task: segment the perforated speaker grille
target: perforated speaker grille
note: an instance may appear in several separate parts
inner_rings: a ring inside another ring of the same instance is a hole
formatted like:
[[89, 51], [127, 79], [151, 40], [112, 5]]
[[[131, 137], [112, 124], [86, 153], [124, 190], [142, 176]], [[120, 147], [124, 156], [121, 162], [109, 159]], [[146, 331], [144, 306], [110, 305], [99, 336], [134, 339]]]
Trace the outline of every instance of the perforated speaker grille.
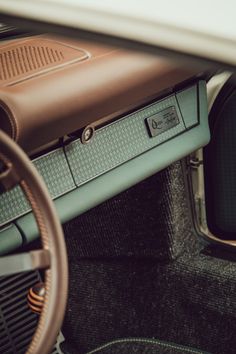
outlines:
[[70, 63], [87, 59], [90, 55], [82, 49], [71, 47], [62, 43], [38, 37], [34, 37], [26, 39], [14, 41], [7, 45], [1, 46], [0, 53], [0, 76], [1, 84], [10, 84], [33, 76], [38, 75], [46, 70], [51, 70], [56, 68], [61, 65], [65, 65]]

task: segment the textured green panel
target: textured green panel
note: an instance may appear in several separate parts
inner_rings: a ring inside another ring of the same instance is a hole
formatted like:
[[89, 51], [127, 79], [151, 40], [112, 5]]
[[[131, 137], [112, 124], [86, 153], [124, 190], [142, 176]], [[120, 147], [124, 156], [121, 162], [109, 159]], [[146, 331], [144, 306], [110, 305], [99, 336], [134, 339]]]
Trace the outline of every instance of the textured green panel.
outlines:
[[[170, 139], [184, 131], [185, 127], [176, 100], [175, 95], [174, 95], [144, 108], [129, 115], [102, 128], [97, 131], [93, 140], [90, 144], [84, 145], [78, 140], [67, 146], [66, 152], [76, 184], [79, 186], [83, 183], [88, 181], [127, 161], [160, 144]], [[145, 119], [163, 110], [173, 106], [176, 108], [179, 120], [179, 124], [172, 128], [155, 137], [150, 138], [145, 123]]]
[[40, 173], [46, 183], [51, 196], [53, 199], [69, 191], [75, 187], [63, 150], [64, 149], [57, 149], [50, 153], [39, 158], [34, 160], [34, 164]]
[[[57, 149], [33, 161], [35, 166], [43, 178], [49, 190], [50, 194], [53, 199], [71, 190], [75, 187], [67, 162], [64, 154], [63, 149]], [[20, 187], [16, 187], [10, 191], [0, 195], [0, 225], [4, 224], [30, 211], [31, 208], [22, 191]]]

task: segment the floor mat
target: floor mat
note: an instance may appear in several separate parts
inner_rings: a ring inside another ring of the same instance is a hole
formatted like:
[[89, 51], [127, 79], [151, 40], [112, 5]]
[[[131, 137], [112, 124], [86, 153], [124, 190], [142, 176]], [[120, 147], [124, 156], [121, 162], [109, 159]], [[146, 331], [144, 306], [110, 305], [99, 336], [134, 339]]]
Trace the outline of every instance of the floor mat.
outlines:
[[[236, 270], [236, 265], [229, 265], [227, 261], [213, 262], [211, 258], [200, 255], [189, 262], [189, 258], [184, 258], [172, 264], [161, 265], [151, 261], [131, 260], [109, 260], [105, 261], [97, 260], [85, 260], [71, 266], [70, 294], [64, 328], [64, 335], [76, 346], [77, 352], [83, 354], [109, 341], [124, 337], [138, 337], [157, 338], [201, 349], [216, 354], [235, 354], [236, 342], [235, 332], [236, 328], [236, 302], [235, 298], [236, 288], [234, 277]], [[217, 274], [220, 267], [222, 272]]]
[[70, 284], [68, 306], [63, 328], [63, 332], [68, 344], [74, 347], [77, 354], [84, 354], [108, 342], [125, 337], [138, 337], [153, 338], [188, 346], [215, 354], [235, 354], [236, 342], [236, 302], [235, 298], [236, 288], [236, 264], [231, 261], [212, 257], [201, 252], [201, 247], [193, 231], [190, 212], [186, 198], [181, 167], [179, 163], [125, 192], [66, 225], [65, 234], [68, 248], [70, 267]]

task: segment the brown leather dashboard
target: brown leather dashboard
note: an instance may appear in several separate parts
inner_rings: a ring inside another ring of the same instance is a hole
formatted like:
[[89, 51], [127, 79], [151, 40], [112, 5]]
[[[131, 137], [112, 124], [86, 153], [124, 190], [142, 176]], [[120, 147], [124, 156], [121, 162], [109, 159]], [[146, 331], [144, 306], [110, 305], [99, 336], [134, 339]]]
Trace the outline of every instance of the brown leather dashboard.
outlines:
[[162, 92], [198, 74], [197, 70], [174, 64], [169, 60], [152, 56], [146, 54], [108, 47], [89, 42], [72, 40], [44, 35], [18, 39], [0, 43], [0, 129], [4, 130], [26, 150], [30, 151], [60, 137], [103, 119], [109, 119], [119, 112], [126, 112], [132, 107], [136, 107], [151, 98], [156, 97]]

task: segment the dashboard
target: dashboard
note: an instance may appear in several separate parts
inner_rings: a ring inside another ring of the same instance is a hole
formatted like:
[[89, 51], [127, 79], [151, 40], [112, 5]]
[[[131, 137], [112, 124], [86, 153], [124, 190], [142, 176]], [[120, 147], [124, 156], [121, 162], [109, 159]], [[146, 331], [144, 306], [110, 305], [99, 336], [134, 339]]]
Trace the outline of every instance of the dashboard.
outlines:
[[[0, 54], [3, 58], [6, 51], [11, 52], [14, 59], [8, 63], [8, 75], [2, 77], [0, 89], [0, 103], [1, 111], [0, 128], [4, 130], [26, 150], [45, 181], [56, 207], [62, 223], [71, 219], [135, 184], [208, 143], [209, 135], [206, 90], [206, 82], [204, 76], [163, 59], [133, 52], [98, 46], [93, 43], [70, 41], [43, 35], [17, 39], [1, 43]], [[0, 195], [0, 251], [4, 254], [38, 238], [38, 231], [29, 204], [18, 186], [12, 190]], [[16, 59], [19, 52], [24, 63], [24, 71], [20, 72], [20, 68]], [[49, 61], [50, 57], [59, 59]]]

